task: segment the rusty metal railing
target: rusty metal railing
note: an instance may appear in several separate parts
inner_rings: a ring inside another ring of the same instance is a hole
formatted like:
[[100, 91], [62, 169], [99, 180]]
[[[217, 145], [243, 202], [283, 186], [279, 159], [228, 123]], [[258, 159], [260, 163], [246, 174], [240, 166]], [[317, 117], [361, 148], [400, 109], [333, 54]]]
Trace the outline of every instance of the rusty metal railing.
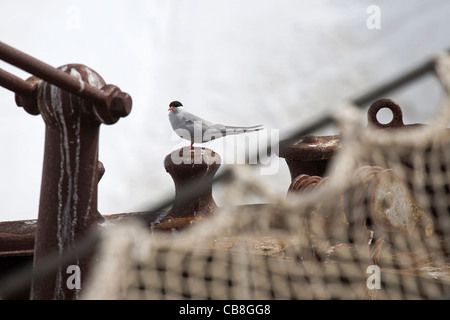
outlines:
[[[5, 44], [0, 42], [0, 58], [34, 75], [28, 79], [23, 80], [10, 73], [0, 69], [0, 85], [16, 93], [16, 104], [23, 107], [28, 113], [35, 115], [41, 114], [46, 124], [44, 163], [38, 221], [35, 232], [34, 255], [34, 265], [25, 267], [9, 277], [0, 284], [0, 297], [7, 298], [28, 284], [33, 279], [31, 298], [38, 299], [71, 299], [77, 297], [73, 290], [66, 290], [62, 284], [60, 272], [75, 261], [81, 261], [80, 265], [88, 270], [89, 261], [99, 240], [99, 235], [95, 228], [96, 224], [104, 218], [97, 213], [97, 183], [99, 179], [98, 142], [100, 124], [112, 124], [131, 113], [131, 97], [113, 85], [106, 85], [102, 78], [94, 70], [82, 65], [66, 65], [59, 68], [55, 68]], [[181, 185], [175, 197], [164, 199], [149, 211], [133, 215], [136, 219], [141, 219], [150, 224], [161, 211], [176, 203], [189, 203], [211, 191], [211, 184], [229, 181], [232, 177], [230, 171], [226, 170], [220, 173], [207, 175], [202, 181], [190, 181]], [[352, 100], [355, 105], [362, 107], [376, 98], [389, 92], [435, 69], [432, 58], [421, 66], [374, 90]], [[314, 131], [334, 122], [334, 118], [331, 112], [299, 129], [281, 142], [279, 146], [281, 153], [295, 141]], [[267, 145], [269, 152], [273, 146]]]
[[[103, 219], [97, 210], [97, 185], [100, 175], [101, 165], [98, 160], [98, 144], [100, 124], [113, 124], [130, 113], [132, 102], [130, 95], [113, 85], [107, 85], [98, 73], [86, 66], [78, 64], [70, 64], [55, 68], [3, 43], [0, 43], [0, 59], [34, 75], [25, 81], [5, 71], [0, 72], [1, 85], [15, 92], [17, 105], [22, 106], [29, 113], [35, 115], [41, 114], [46, 126], [44, 158], [38, 218], [34, 247], [34, 265], [38, 266], [49, 253], [61, 255], [67, 248], [77, 248], [76, 240], [82, 236]], [[77, 291], [67, 289], [62, 280], [62, 274], [68, 267], [61, 262], [56, 272], [48, 277], [32, 279], [31, 297], [35, 299], [70, 299], [76, 297]], [[89, 258], [80, 256], [75, 259], [77, 265], [88, 274]]]

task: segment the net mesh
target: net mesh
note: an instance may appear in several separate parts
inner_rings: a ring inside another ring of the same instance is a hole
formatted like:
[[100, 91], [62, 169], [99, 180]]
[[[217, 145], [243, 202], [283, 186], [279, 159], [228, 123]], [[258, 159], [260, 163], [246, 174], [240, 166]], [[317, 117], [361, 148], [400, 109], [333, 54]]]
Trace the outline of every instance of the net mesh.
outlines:
[[361, 110], [348, 104], [340, 108], [336, 120], [339, 125], [342, 147], [333, 160], [326, 177], [297, 176], [286, 193], [275, 192], [261, 181], [253, 169], [243, 166], [234, 167], [234, 180], [224, 188], [225, 198], [234, 200], [257, 194], [263, 200], [261, 205], [221, 206], [214, 215], [178, 232], [156, 232], [133, 220], [104, 227], [98, 261], [82, 296], [86, 299], [432, 299], [449, 297], [450, 287], [450, 147], [450, 136], [447, 127], [450, 121], [450, 59], [446, 54], [436, 57], [436, 74], [444, 89], [445, 96], [438, 115], [427, 125], [405, 127], [400, 130], [383, 130], [363, 123]]

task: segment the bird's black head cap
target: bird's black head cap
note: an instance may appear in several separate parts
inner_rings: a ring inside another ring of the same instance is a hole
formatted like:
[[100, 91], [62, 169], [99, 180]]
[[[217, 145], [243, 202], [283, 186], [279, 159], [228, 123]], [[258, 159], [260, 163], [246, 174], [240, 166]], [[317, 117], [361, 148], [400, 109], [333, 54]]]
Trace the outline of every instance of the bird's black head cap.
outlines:
[[169, 107], [173, 107], [176, 108], [184, 105], [181, 104], [181, 102], [177, 101], [172, 101], [169, 105]]

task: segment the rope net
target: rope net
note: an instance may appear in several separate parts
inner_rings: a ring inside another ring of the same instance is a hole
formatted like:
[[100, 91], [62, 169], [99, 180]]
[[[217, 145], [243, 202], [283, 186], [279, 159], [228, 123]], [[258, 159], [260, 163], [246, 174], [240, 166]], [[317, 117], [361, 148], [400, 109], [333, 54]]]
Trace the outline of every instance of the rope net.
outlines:
[[261, 182], [253, 169], [240, 165], [233, 169], [235, 179], [224, 187], [225, 198], [234, 200], [257, 194], [263, 200], [261, 204], [240, 206], [222, 205], [213, 215], [177, 232], [162, 232], [154, 231], [134, 220], [104, 227], [98, 261], [83, 294], [83, 299], [432, 299], [450, 297], [450, 136], [447, 127], [450, 121], [450, 59], [446, 54], [436, 57], [435, 72], [444, 89], [445, 97], [438, 115], [428, 124], [385, 129], [363, 124], [361, 111], [352, 105], [344, 105], [335, 119], [339, 126], [342, 145], [328, 169], [326, 177], [301, 175], [293, 179], [286, 193], [280, 194]]

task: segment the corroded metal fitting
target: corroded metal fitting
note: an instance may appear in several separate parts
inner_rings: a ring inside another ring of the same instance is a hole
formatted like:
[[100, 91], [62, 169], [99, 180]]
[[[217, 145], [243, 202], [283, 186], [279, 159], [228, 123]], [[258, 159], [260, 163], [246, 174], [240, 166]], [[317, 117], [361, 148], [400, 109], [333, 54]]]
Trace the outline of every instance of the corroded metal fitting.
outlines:
[[[175, 185], [175, 199], [172, 207], [157, 224], [152, 225], [155, 230], [165, 230], [180, 229], [185, 227], [200, 219], [210, 216], [218, 208], [212, 196], [212, 185], [213, 177], [219, 168], [221, 163], [221, 159], [219, 155], [210, 149], [194, 147], [191, 151], [189, 147], [176, 150], [172, 152], [165, 157], [164, 164], [166, 170], [171, 176]], [[182, 197], [187, 188], [196, 188], [196, 184], [205, 191], [192, 199], [186, 200]]]
[[[323, 202], [319, 201], [309, 208], [307, 209], [309, 213], [307, 217], [309, 222], [310, 232], [323, 238], [328, 238], [328, 239], [346, 235], [348, 226], [345, 216], [343, 206], [342, 195], [339, 194], [335, 196], [330, 196], [330, 198]], [[301, 174], [294, 179], [291, 183], [288, 191], [288, 195], [310, 192], [320, 189], [329, 181], [329, 177], [312, 176], [304, 174]]]
[[280, 146], [279, 156], [284, 158], [289, 168], [292, 180], [303, 173], [312, 176], [325, 176], [329, 162], [341, 147], [341, 143], [338, 135], [332, 135], [330, 136], [306, 136], [291, 144], [286, 146], [281, 141]]
[[[399, 177], [393, 169], [386, 169], [374, 166], [365, 166], [356, 171], [354, 181], [359, 181], [347, 191], [345, 195], [347, 204], [345, 213], [348, 221], [352, 223], [356, 223], [362, 219], [370, 219], [374, 226], [382, 231], [393, 232], [399, 232], [409, 236], [418, 233], [427, 237], [433, 233], [434, 227], [430, 213], [416, 202], [411, 193], [404, 180]], [[367, 213], [367, 217], [361, 217], [362, 210]]]
[[[401, 109], [399, 105], [394, 100], [390, 99], [380, 99], [371, 104], [369, 108], [367, 116], [368, 118], [368, 122], [374, 125], [379, 128], [396, 128], [405, 126], [403, 122], [403, 114]], [[385, 108], [391, 110], [392, 114], [392, 120], [388, 123], [384, 124], [379, 122], [377, 118], [377, 115], [380, 110]]]
[[[40, 79], [78, 97], [82, 98], [92, 103], [99, 121], [105, 124], [112, 124], [118, 121], [120, 117], [125, 117], [131, 112], [132, 102], [130, 95], [122, 91], [117, 87], [113, 85], [107, 85], [103, 82], [100, 87], [95, 79], [98, 75], [94, 74], [94, 78], [86, 77], [78, 72], [75, 68], [70, 68], [71, 65], [63, 66], [59, 68], [55, 68], [27, 54], [5, 44], [6, 43], [0, 42], [0, 59], [34, 75], [25, 81], [5, 71], [0, 69], [0, 85], [3, 86], [16, 93], [16, 104], [23, 107], [29, 113], [35, 115], [39, 114], [37, 99], [38, 90]], [[84, 71], [89, 72], [87, 66]], [[71, 71], [67, 72], [68, 67]]]
[[311, 176], [306, 174], [302, 174], [294, 178], [294, 179], [291, 183], [288, 190], [290, 192], [304, 192], [304, 191], [317, 189], [325, 180], [326, 182], [328, 178], [324, 178], [319, 176]]
[[[311, 210], [311, 216], [317, 224], [323, 224], [315, 229], [325, 229], [329, 233], [321, 236], [333, 236], [337, 231], [342, 232], [343, 228], [343, 221], [351, 226], [357, 226], [363, 242], [367, 240], [367, 219], [373, 224], [369, 228], [376, 228], [383, 232], [398, 232], [408, 236], [416, 233], [428, 237], [433, 233], [434, 225], [430, 213], [416, 202], [404, 181], [397, 175], [393, 169], [386, 169], [375, 166], [363, 166], [356, 171], [352, 181], [357, 181], [344, 194], [316, 204]], [[316, 190], [321, 187], [328, 181], [328, 177], [323, 178], [318, 176], [300, 175], [294, 179], [289, 188], [290, 193], [299, 193]]]

